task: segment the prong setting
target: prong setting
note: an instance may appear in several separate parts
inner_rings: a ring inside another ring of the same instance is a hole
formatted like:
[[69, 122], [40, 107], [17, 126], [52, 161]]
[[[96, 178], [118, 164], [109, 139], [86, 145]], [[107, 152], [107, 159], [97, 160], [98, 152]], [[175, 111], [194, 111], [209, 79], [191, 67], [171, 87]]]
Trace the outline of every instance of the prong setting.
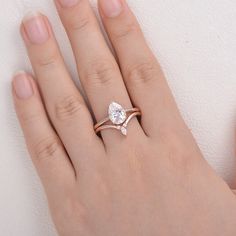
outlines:
[[119, 125], [125, 122], [127, 116], [126, 113], [125, 109], [119, 104], [115, 102], [112, 102], [109, 106], [108, 112], [109, 118], [112, 123], [116, 125]]

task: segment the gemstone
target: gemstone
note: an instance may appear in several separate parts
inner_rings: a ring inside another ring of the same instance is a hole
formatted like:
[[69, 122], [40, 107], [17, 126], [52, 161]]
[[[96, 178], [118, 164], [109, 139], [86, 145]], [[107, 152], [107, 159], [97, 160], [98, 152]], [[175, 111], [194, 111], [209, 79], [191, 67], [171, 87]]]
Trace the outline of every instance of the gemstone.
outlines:
[[118, 125], [124, 123], [126, 119], [126, 112], [124, 108], [119, 104], [115, 102], [112, 102], [109, 106], [108, 115], [109, 113], [109, 118], [113, 124], [117, 124]]
[[121, 128], [121, 133], [126, 136], [127, 134], [127, 130], [123, 125]]

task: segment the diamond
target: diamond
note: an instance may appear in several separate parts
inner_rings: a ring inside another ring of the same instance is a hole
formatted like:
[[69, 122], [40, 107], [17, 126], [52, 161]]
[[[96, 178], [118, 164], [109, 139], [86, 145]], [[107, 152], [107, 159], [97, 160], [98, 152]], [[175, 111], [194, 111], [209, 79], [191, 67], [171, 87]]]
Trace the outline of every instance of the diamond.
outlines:
[[109, 106], [108, 112], [109, 116], [109, 118], [113, 124], [117, 124], [118, 125], [124, 123], [126, 119], [126, 112], [124, 108], [119, 104], [115, 102], [112, 102]]
[[122, 134], [126, 136], [127, 134], [127, 129], [123, 126], [122, 125], [121, 129], [120, 129]]

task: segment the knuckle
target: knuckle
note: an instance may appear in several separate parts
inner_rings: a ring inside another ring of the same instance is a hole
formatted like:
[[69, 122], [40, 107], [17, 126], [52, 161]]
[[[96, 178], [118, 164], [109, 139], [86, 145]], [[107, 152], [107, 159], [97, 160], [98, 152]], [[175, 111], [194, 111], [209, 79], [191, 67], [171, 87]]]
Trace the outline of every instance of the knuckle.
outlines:
[[26, 126], [34, 125], [36, 122], [40, 120], [40, 114], [38, 113], [29, 114], [29, 113], [28, 113], [23, 112], [19, 113], [19, 118], [22, 124]]
[[36, 62], [39, 67], [47, 68], [47, 67], [51, 68], [55, 66], [57, 64], [59, 56], [57, 50], [53, 47], [49, 48], [44, 51], [41, 52], [39, 57], [38, 57]]
[[72, 13], [68, 20], [67, 25], [68, 29], [72, 31], [81, 31], [88, 28], [92, 21], [90, 17], [88, 16], [90, 15], [85, 15], [85, 13], [83, 14], [78, 14], [77, 10], [74, 15], [73, 13]]
[[179, 175], [187, 174], [192, 170], [193, 162], [193, 155], [190, 150], [182, 145], [183, 146], [171, 145], [168, 150], [168, 154], [167, 161], [168, 161], [170, 166], [172, 167], [175, 172], [181, 174]]
[[34, 150], [35, 154], [37, 160], [45, 159], [46, 158], [55, 157], [55, 156], [57, 152], [62, 146], [60, 141], [59, 138], [55, 137], [49, 137], [45, 138], [40, 141], [34, 146]]
[[154, 79], [157, 75], [158, 72], [157, 69], [156, 63], [152, 61], [149, 62], [139, 63], [133, 66], [129, 69], [128, 70], [127, 77], [128, 81], [133, 82], [137, 84], [139, 83], [143, 84], [144, 83], [148, 83]]
[[134, 155], [131, 156], [131, 158], [129, 158], [129, 164], [130, 168], [133, 172], [140, 173], [142, 172], [145, 158], [146, 156], [145, 150], [142, 145], [139, 144], [134, 147]]
[[76, 116], [80, 113], [81, 109], [84, 109], [84, 105], [80, 98], [76, 95], [69, 95], [71, 96], [64, 97], [64, 98], [59, 100], [55, 106], [55, 111], [56, 119], [59, 120], [67, 120], [72, 118]]
[[163, 127], [160, 132], [159, 134], [163, 144], [166, 150], [167, 156], [167, 161], [176, 169], [181, 171], [188, 170], [191, 165], [193, 159], [194, 151], [189, 147], [193, 147], [192, 146], [187, 144], [189, 140], [184, 139], [185, 134], [183, 135], [182, 131], [175, 128], [167, 127]]
[[139, 29], [135, 23], [133, 22], [131, 23], [127, 23], [129, 24], [122, 25], [122, 27], [114, 29], [113, 36], [115, 40], [118, 40], [129, 37], [131, 35], [134, 33], [138, 32], [139, 30]]
[[178, 142], [179, 143], [171, 142], [173, 143], [169, 144], [168, 149], [168, 158], [172, 163], [176, 163], [174, 162], [178, 161], [177, 163], [181, 162], [181, 163], [185, 161], [185, 160], [188, 155], [187, 156], [187, 151], [185, 147]]
[[77, 196], [75, 196], [70, 194], [70, 196], [66, 196], [66, 200], [61, 208], [58, 208], [57, 204], [51, 204], [52, 210], [53, 211], [55, 216], [55, 220], [58, 224], [58, 230], [61, 234], [62, 235], [68, 235], [68, 232], [65, 230], [64, 223], [68, 221], [75, 222], [79, 225], [78, 226], [76, 230], [77, 235], [91, 235], [90, 231], [88, 234], [88, 231], [89, 217], [89, 213], [88, 211], [84, 205], [79, 199], [79, 202]]
[[107, 60], [103, 61], [98, 61], [100, 62], [91, 63], [90, 67], [86, 76], [87, 77], [86, 81], [91, 84], [97, 86], [102, 86], [110, 84], [114, 75], [115, 67], [115, 65], [111, 62]]
[[159, 128], [158, 134], [161, 141], [165, 145], [169, 146], [169, 145], [178, 147], [181, 142], [181, 138], [180, 131], [176, 128], [172, 126], [174, 125], [165, 124], [161, 124]]
[[82, 18], [78, 20], [72, 20], [69, 24], [69, 26], [70, 30], [75, 31], [80, 31], [85, 29], [89, 26], [90, 22], [91, 21], [87, 18]]

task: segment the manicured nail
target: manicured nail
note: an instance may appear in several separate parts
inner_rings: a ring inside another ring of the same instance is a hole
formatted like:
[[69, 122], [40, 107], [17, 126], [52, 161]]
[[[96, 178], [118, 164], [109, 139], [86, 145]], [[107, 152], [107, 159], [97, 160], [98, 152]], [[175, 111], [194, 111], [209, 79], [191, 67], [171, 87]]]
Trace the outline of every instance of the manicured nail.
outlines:
[[32, 86], [29, 79], [27, 75], [24, 71], [20, 71], [15, 74], [13, 80], [13, 88], [15, 92], [15, 93], [19, 99], [27, 99], [31, 97], [33, 95], [33, 91]]
[[47, 41], [49, 37], [49, 33], [47, 27], [43, 18], [41, 14], [39, 13], [34, 13], [34, 12], [26, 15], [23, 20], [23, 23], [25, 30], [26, 33], [30, 42], [36, 44], [41, 44]]
[[75, 6], [78, 2], [80, 0], [58, 0], [61, 6], [64, 7], [71, 7]]
[[114, 17], [118, 16], [121, 12], [122, 11], [122, 7], [121, 0], [100, 0], [100, 5], [103, 12], [107, 17]]

